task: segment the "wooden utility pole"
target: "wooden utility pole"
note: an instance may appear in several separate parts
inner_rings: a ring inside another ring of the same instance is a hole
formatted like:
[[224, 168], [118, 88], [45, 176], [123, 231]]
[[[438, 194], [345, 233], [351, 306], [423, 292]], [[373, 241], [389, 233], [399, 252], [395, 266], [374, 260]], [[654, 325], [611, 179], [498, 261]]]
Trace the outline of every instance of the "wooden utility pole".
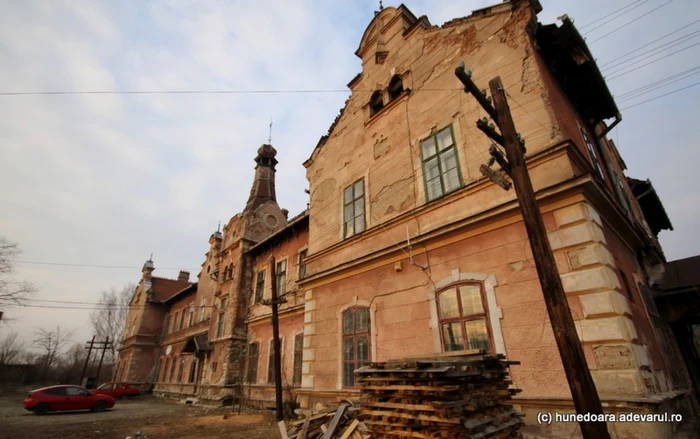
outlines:
[[279, 332], [278, 305], [287, 301], [283, 298], [278, 300], [277, 293], [277, 283], [275, 259], [274, 256], [271, 256], [269, 269], [271, 282], [271, 300], [262, 302], [272, 307], [273, 344], [274, 354], [273, 362], [274, 366], [275, 392], [276, 418], [278, 422], [284, 420], [282, 393], [281, 349], [280, 343]]
[[81, 376], [80, 380], [80, 384], [83, 385], [82, 383], [86, 373], [89, 361], [95, 340], [96, 336], [93, 336], [92, 340], [88, 342], [91, 345], [89, 345], [87, 357], [86, 357], [83, 370]]
[[107, 349], [110, 344], [109, 337], [107, 337], [105, 341], [103, 343], [102, 352], [98, 366], [96, 374], [96, 384], [99, 384], [99, 376], [105, 353]]
[[[602, 406], [594, 383], [568, 306], [568, 302], [555, 261], [524, 159], [524, 143], [516, 132], [500, 76], [492, 79], [489, 84], [494, 107], [491, 106], [484, 92], [480, 92], [471, 80], [471, 72], [464, 72], [464, 66], [460, 64], [455, 73], [465, 86], [465, 91], [474, 94], [478, 101], [495, 120], [500, 129], [501, 135], [489, 136], [505, 148], [508, 163], [499, 163], [512, 180], [519, 203], [527, 232], [545, 302], [575, 407], [579, 414], [603, 414]], [[606, 422], [587, 422], [581, 421], [580, 426], [583, 437], [587, 439], [610, 439]], [[490, 154], [497, 159], [497, 147], [493, 146]], [[478, 128], [485, 132], [484, 123]]]

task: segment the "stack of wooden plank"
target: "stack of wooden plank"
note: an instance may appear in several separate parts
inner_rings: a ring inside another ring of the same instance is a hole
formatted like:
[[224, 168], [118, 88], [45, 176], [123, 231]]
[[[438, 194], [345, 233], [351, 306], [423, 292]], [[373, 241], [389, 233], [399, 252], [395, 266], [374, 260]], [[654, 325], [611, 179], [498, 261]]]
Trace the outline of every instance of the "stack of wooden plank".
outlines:
[[515, 410], [511, 403], [511, 395], [520, 391], [509, 387], [509, 365], [520, 363], [507, 361], [503, 355], [485, 355], [480, 349], [455, 353], [438, 354], [429, 358], [407, 359], [371, 364], [355, 371], [363, 392], [361, 403], [361, 418], [370, 430], [373, 438], [464, 438], [475, 439], [490, 438], [497, 439], [518, 437], [523, 415]]
[[298, 410], [299, 419], [288, 423], [282, 421], [278, 423], [282, 439], [367, 439], [371, 437], [366, 426], [359, 419], [359, 408], [353, 401], [345, 400], [337, 407], [328, 409], [312, 410]]

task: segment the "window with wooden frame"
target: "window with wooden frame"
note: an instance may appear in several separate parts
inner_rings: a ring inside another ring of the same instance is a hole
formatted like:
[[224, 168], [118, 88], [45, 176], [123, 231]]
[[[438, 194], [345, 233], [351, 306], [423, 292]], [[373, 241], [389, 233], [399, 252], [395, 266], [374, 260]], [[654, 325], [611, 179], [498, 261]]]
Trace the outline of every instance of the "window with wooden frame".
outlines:
[[274, 343], [274, 339], [269, 341], [268, 370], [268, 374], [267, 381], [270, 385], [275, 382], [275, 369], [274, 358], [275, 354]]
[[248, 359], [248, 366], [246, 378], [248, 383], [257, 383], [258, 368], [260, 344], [257, 342], [249, 344]]
[[177, 363], [176, 359], [173, 357], [170, 370], [169, 378], [168, 382], [173, 382], [174, 377], [175, 375], [175, 371]]
[[343, 377], [343, 387], [354, 387], [355, 383], [354, 370], [370, 362], [370, 332], [369, 309], [362, 307], [353, 307], [343, 312], [342, 317], [342, 325]]
[[276, 292], [278, 297], [286, 293], [286, 280], [287, 264], [287, 260], [283, 260], [278, 262], [277, 261], [275, 273], [276, 277], [276, 286], [277, 290]]
[[633, 303], [635, 303], [634, 297], [627, 277], [624, 271], [620, 270], [618, 270], [623, 285], [627, 296], [629, 300]]
[[170, 318], [171, 318], [170, 314], [167, 314], [165, 319], [164, 326], [164, 333], [166, 334], [169, 332], [170, 328]]
[[182, 382], [183, 375], [185, 366], [185, 357], [181, 355], [180, 358], [178, 374], [177, 378], [177, 382], [180, 383]]
[[181, 313], [179, 326], [179, 330], [181, 330], [185, 327], [184, 326], [186, 315], [186, 310], [182, 308]]
[[189, 374], [188, 383], [194, 383], [196, 378], [196, 370], [197, 362], [196, 358], [193, 357], [190, 363], [190, 367]]
[[206, 297], [201, 299], [200, 303], [199, 322], [205, 321], [204, 320], [205, 316], [206, 304]]
[[580, 127], [581, 135], [587, 150], [589, 154], [592, 161], [593, 166], [602, 180], [605, 180], [604, 174], [598, 157], [593, 144], [588, 137], [584, 129]]
[[[162, 369], [161, 372], [161, 376], [160, 378], [161, 382], [165, 382], [167, 375], [168, 367], [170, 363], [170, 357], [166, 358]], [[118, 372], [117, 377], [119, 377], [119, 373]]]
[[194, 322], [194, 315], [195, 313], [194, 309], [194, 305], [190, 305], [188, 316], [188, 327], [192, 326]]
[[393, 76], [389, 84], [388, 90], [390, 102], [401, 96], [404, 90], [403, 83], [399, 74]]
[[431, 201], [439, 198], [446, 194], [458, 189], [462, 186], [462, 180], [454, 138], [451, 125], [426, 138], [421, 143], [421, 155], [424, 181], [427, 201]]
[[215, 360], [211, 365], [211, 371], [212, 373], [216, 373], [217, 369], [217, 366], [218, 364]]
[[437, 293], [437, 300], [441, 339], [444, 351], [453, 351], [473, 349], [482, 349], [488, 352], [491, 348], [491, 342], [488, 327], [488, 319], [482, 284], [460, 284], [448, 288]]
[[630, 215], [632, 212], [630, 201], [626, 191], [626, 188], [619, 176], [614, 172], [613, 176], [618, 189], [619, 194], [622, 206]]
[[346, 188], [343, 193], [343, 237], [347, 238], [365, 231], [365, 215], [364, 182], [364, 178], [361, 178]]
[[256, 283], [254, 303], [257, 304], [262, 302], [264, 296], [265, 274], [265, 270], [258, 271]]
[[177, 326], [179, 318], [179, 311], [175, 313], [174, 318], [172, 321], [172, 327], [170, 331], [171, 333], [177, 331]]
[[225, 329], [225, 314], [227, 303], [227, 298], [222, 298], [220, 304], [219, 311], [217, 319], [217, 325], [216, 336], [217, 338], [223, 336]]
[[303, 348], [303, 334], [297, 334], [294, 339], [293, 374], [293, 385], [301, 385], [302, 370]]
[[306, 275], [306, 265], [305, 261], [307, 256], [307, 250], [305, 249], [306, 250], [301, 250], [299, 253], [299, 266], [298, 277], [299, 279], [303, 279]]

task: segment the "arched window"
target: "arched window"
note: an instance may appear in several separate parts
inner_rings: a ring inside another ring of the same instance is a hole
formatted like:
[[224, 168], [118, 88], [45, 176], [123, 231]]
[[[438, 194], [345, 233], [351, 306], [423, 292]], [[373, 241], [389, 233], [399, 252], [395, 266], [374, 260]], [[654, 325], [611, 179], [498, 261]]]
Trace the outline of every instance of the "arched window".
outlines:
[[342, 330], [343, 341], [342, 345], [343, 355], [343, 387], [355, 387], [354, 374], [354, 370], [370, 362], [370, 332], [369, 309], [364, 307], [353, 307], [343, 312], [342, 319]]
[[444, 351], [454, 351], [472, 349], [483, 349], [488, 352], [492, 350], [490, 337], [488, 329], [488, 317], [483, 292], [482, 284], [462, 284], [449, 287], [437, 294], [438, 310], [441, 338]]
[[372, 95], [370, 99], [370, 116], [372, 116], [382, 109], [384, 105], [382, 96], [381, 91], [377, 90]]
[[172, 361], [170, 369], [169, 382], [173, 382], [174, 374], [175, 376], [175, 371], [177, 363], [175, 360], [174, 356]]
[[161, 382], [166, 382], [168, 367], [170, 363], [170, 357], [166, 358], [164, 363], [161, 364], [163, 364], [161, 376]]
[[399, 75], [394, 75], [391, 80], [389, 84], [388, 90], [389, 96], [389, 100], [392, 101], [398, 97], [402, 94], [404, 90], [402, 80]]
[[181, 383], [182, 382], [183, 374], [185, 366], [185, 357], [181, 355], [180, 358], [180, 362], [177, 379], [177, 382]]
[[256, 383], [257, 381], [258, 370], [259, 350], [260, 344], [256, 342], [249, 344], [248, 358], [247, 381], [249, 383]]

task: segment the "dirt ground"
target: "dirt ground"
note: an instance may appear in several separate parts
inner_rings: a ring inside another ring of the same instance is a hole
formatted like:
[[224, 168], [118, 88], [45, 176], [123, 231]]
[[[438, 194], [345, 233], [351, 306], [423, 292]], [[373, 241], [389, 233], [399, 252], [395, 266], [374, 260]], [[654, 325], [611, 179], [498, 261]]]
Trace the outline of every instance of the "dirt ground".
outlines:
[[0, 438], [6, 439], [15, 438], [42, 438], [93, 438], [124, 439], [139, 430], [149, 439], [166, 438], [237, 438], [266, 439], [279, 437], [279, 433], [274, 420], [274, 413], [267, 411], [244, 411], [239, 416], [235, 414], [224, 420], [224, 413], [231, 413], [231, 408], [217, 408], [205, 406], [183, 404], [148, 396], [116, 402], [115, 407], [102, 413], [82, 412], [61, 412], [38, 416], [23, 409], [22, 404], [25, 394], [0, 394]]

